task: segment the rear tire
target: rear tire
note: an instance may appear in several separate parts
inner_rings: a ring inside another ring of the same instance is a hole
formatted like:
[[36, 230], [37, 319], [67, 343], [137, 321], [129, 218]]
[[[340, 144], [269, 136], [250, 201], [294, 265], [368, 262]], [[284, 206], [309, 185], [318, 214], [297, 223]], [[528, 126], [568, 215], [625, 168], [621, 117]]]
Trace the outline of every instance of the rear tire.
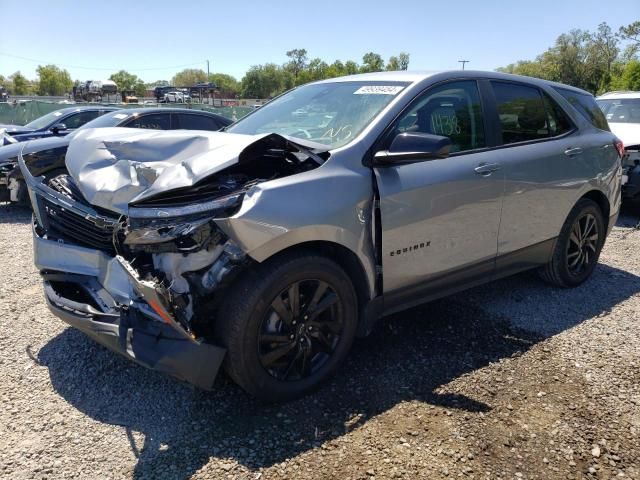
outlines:
[[589, 278], [596, 266], [605, 239], [606, 229], [602, 212], [599, 206], [593, 200], [582, 198], [571, 211], [562, 228], [555, 245], [553, 255], [549, 263], [540, 269], [540, 275], [546, 282], [562, 288], [570, 288], [578, 286]]
[[345, 358], [353, 342], [357, 324], [357, 298], [349, 277], [334, 261], [310, 252], [302, 252], [284, 256], [257, 266], [237, 282], [219, 312], [215, 327], [216, 338], [227, 350], [224, 367], [229, 376], [247, 392], [264, 401], [270, 402], [290, 400], [309, 393], [332, 375]]

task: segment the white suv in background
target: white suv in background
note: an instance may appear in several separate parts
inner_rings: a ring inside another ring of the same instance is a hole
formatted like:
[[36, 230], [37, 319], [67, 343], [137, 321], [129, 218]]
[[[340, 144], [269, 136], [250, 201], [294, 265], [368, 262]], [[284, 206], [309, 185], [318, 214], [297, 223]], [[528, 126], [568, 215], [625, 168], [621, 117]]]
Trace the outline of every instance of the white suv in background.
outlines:
[[164, 99], [166, 103], [185, 103], [190, 101], [191, 97], [187, 94], [183, 92], [179, 91], [173, 91], [165, 94]]
[[632, 91], [618, 91], [604, 94], [596, 99], [598, 105], [603, 112], [609, 124], [611, 131], [623, 142], [625, 149], [623, 160], [623, 198], [627, 199], [640, 198], [640, 92]]

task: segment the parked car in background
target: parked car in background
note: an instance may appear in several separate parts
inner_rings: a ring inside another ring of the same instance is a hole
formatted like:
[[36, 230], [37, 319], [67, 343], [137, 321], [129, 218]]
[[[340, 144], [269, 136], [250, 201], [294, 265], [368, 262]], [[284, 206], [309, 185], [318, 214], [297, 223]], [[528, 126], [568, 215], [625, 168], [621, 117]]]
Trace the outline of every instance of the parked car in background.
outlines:
[[[175, 130], [182, 129], [215, 131], [227, 126], [232, 123], [230, 119], [212, 112], [173, 108], [133, 108], [110, 112], [80, 127], [78, 131], [90, 128], [121, 127], [160, 130]], [[13, 202], [27, 204], [26, 191], [22, 175], [17, 167], [18, 154], [22, 151], [23, 155], [39, 156], [45, 158], [52, 156], [63, 156], [73, 134], [66, 137], [59, 137], [34, 140], [26, 144], [16, 144], [0, 147], [0, 199], [7, 199]]]
[[623, 198], [629, 200], [640, 199], [640, 92], [625, 91], [607, 93], [597, 98], [597, 103], [601, 109], [613, 133], [622, 140], [624, 146], [623, 169], [623, 181], [622, 192]]
[[186, 103], [192, 100], [190, 96], [184, 92], [180, 91], [172, 91], [164, 94], [164, 101], [167, 103]]
[[156, 99], [158, 103], [164, 100], [164, 95], [169, 92], [175, 91], [176, 90], [176, 86], [156, 86], [154, 89], [153, 94]]
[[56, 156], [46, 163], [37, 155], [25, 155], [18, 159], [34, 208], [34, 258], [43, 279], [46, 302], [54, 314], [109, 348], [143, 365], [210, 389], [220, 366], [246, 391], [267, 401], [287, 400], [308, 393], [334, 372], [345, 358], [356, 335], [366, 335], [381, 316], [527, 269], [539, 269], [544, 279], [558, 287], [575, 287], [587, 280], [595, 268], [604, 241], [616, 221], [620, 207], [621, 143], [610, 131], [592, 96], [576, 87], [494, 72], [455, 71], [439, 73], [383, 72], [332, 79], [301, 86], [277, 98], [219, 133], [137, 132], [119, 129], [85, 130], [74, 135], [62, 164]]
[[23, 126], [19, 125], [10, 125], [4, 124], [0, 125], [0, 145], [5, 145], [10, 143], [19, 142], [52, 136], [64, 136], [92, 120], [108, 112], [119, 110], [118, 107], [99, 106], [92, 106], [70, 107], [51, 112], [30, 122]]

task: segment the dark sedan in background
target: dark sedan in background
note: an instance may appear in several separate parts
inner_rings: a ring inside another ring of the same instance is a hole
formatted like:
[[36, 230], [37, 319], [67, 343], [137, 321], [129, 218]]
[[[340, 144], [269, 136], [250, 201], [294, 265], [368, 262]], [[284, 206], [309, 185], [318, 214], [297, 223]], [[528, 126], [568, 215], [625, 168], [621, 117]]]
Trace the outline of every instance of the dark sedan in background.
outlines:
[[4, 145], [13, 143], [54, 136], [64, 136], [76, 129], [106, 113], [115, 111], [120, 109], [117, 107], [111, 107], [100, 105], [92, 106], [71, 107], [58, 110], [49, 113], [32, 121], [25, 125], [0, 124], [0, 145]]
[[[212, 112], [177, 108], [136, 108], [112, 111], [81, 126], [78, 130], [93, 128], [120, 127], [165, 130], [175, 130], [179, 129], [216, 131], [232, 123], [230, 119]], [[26, 191], [20, 171], [17, 167], [17, 156], [22, 151], [24, 155], [38, 153], [44, 158], [60, 157], [59, 161], [64, 165], [64, 157], [68, 145], [74, 134], [64, 137], [53, 137], [34, 140], [27, 143], [8, 145], [0, 147], [0, 200], [7, 200], [27, 205]]]

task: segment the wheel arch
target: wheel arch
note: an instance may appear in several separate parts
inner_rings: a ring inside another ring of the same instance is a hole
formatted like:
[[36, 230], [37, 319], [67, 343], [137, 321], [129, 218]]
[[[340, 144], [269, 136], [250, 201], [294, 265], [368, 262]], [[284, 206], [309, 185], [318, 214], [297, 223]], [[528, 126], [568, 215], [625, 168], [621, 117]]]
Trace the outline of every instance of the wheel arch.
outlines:
[[607, 231], [609, 226], [608, 224], [610, 220], [610, 203], [606, 195], [600, 191], [595, 189], [589, 191], [583, 195], [580, 199], [589, 199], [593, 201], [598, 205], [601, 210], [603, 214], [603, 220], [605, 224], [605, 231]]
[[357, 297], [358, 307], [358, 336], [366, 336], [379, 316], [378, 305], [382, 305], [376, 300], [382, 297], [375, 297], [375, 292], [371, 285], [364, 265], [356, 253], [342, 244], [326, 240], [313, 240], [291, 245], [270, 256], [265, 262], [281, 256], [299, 252], [307, 252], [320, 255], [332, 260], [345, 270], [351, 281]]

